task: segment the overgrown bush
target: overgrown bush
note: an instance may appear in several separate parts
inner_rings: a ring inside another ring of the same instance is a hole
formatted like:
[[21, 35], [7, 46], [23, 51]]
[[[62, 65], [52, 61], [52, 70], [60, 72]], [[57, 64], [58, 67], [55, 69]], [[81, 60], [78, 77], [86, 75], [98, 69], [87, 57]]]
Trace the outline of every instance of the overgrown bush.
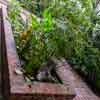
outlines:
[[[99, 66], [100, 60], [100, 49], [96, 44], [97, 42], [96, 37], [98, 37], [96, 33], [96, 31], [99, 35], [100, 31], [100, 27], [98, 27], [100, 23], [100, 16], [96, 14], [95, 9], [95, 0], [52, 0], [45, 3], [45, 0], [44, 0], [43, 5], [37, 5], [40, 7], [36, 7], [40, 10], [36, 10], [35, 14], [41, 16], [41, 20], [39, 22], [35, 16], [30, 15], [30, 18], [27, 23], [22, 24], [18, 16], [19, 16], [19, 10], [16, 9], [15, 6], [11, 8], [11, 5], [9, 8], [9, 17], [11, 21], [14, 32], [16, 42], [18, 51], [20, 57], [24, 62], [25, 66], [27, 66], [27, 68], [32, 70], [33, 66], [39, 66], [44, 62], [48, 60], [51, 56], [62, 57], [62, 56], [66, 58], [69, 62], [70, 64], [74, 65], [76, 69], [77, 69], [87, 77], [94, 83], [96, 87], [100, 88], [100, 64]], [[26, 2], [23, 0], [24, 2], [21, 2], [25, 7], [31, 10], [35, 7], [35, 5], [31, 5], [34, 0], [32, 1]], [[30, 4], [33, 8], [31, 8], [26, 5]], [[38, 0], [37, 2], [36, 0], [36, 5], [39, 4]], [[14, 13], [12, 15], [11, 11], [12, 12]], [[22, 39], [23, 37], [24, 35], [24, 39]]]

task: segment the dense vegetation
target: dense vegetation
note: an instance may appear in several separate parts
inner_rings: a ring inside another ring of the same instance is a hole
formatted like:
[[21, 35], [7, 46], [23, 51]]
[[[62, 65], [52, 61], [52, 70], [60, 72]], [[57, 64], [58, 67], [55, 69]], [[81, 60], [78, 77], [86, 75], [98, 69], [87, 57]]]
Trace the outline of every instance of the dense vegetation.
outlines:
[[50, 3], [54, 1], [52, 0], [27, 0], [29, 1], [25, 0], [17, 0], [20, 1], [21, 6], [22, 6], [31, 12], [37, 15], [38, 16], [42, 16], [42, 13], [45, 8], [48, 8]]
[[[32, 69], [40, 67], [40, 65], [44, 62], [46, 62], [49, 58], [53, 56], [58, 57], [64, 57], [68, 60], [70, 64], [74, 65], [73, 67], [80, 71], [83, 75], [87, 77], [96, 87], [100, 88], [100, 45], [99, 47], [100, 38], [99, 33], [100, 35], [100, 17], [95, 10], [96, 5], [95, 0], [50, 0], [52, 1], [44, 0], [41, 4], [41, 0], [32, 0], [34, 1], [28, 0], [30, 1], [24, 0], [19, 0], [22, 2], [16, 2], [14, 1], [9, 7], [9, 18], [12, 24], [14, 34], [16, 42], [18, 54], [23, 63], [22, 62], [22, 66], [26, 67], [27, 66], [26, 70], [28, 71], [32, 71]], [[20, 14], [20, 7], [23, 6], [33, 13], [38, 17], [34, 17], [31, 13], [27, 22], [22, 21]], [[41, 20], [37, 20], [39, 16]]]

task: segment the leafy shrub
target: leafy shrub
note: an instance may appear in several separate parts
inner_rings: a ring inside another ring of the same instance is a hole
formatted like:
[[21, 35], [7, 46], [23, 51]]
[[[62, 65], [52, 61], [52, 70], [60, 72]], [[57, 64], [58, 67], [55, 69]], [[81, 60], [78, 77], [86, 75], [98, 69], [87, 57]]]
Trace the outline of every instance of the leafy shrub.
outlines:
[[[84, 1], [80, 0], [52, 0], [45, 3], [45, 0], [44, 0], [43, 5], [39, 5], [39, 8], [37, 7], [40, 10], [35, 10], [37, 15], [41, 16], [41, 20], [39, 21], [38, 22], [37, 18], [31, 15], [29, 20], [28, 23], [24, 23], [24, 26], [21, 22], [18, 16], [19, 16], [19, 10], [16, 10], [15, 6], [13, 4], [14, 8], [12, 10], [10, 5], [9, 14], [9, 15], [12, 25], [15, 34], [15, 38], [19, 55], [22, 60], [23, 60], [25, 65], [23, 66], [27, 66], [28, 70], [31, 69], [32, 71], [33, 66], [38, 66], [38, 67], [44, 62], [48, 60], [51, 56], [55, 56], [57, 57], [62, 56], [66, 58], [69, 62], [70, 64], [74, 65], [76, 69], [77, 69], [87, 77], [99, 88], [100, 88], [100, 64], [99, 66], [100, 60], [100, 49], [97, 45], [96, 43], [97, 43], [96, 37], [99, 37], [96, 33], [96, 31], [99, 35], [100, 31], [98, 30], [100, 30], [98, 26], [100, 21], [100, 16], [96, 14], [95, 9], [94, 11], [95, 5], [95, 0], [88, 0]], [[29, 3], [24, 0], [23, 1], [25, 2], [21, 2], [25, 7], [31, 10], [34, 8], [30, 8], [27, 4], [31, 5], [33, 7], [35, 6], [30, 4], [30, 3], [34, 2], [29, 0]], [[25, 37], [23, 40], [20, 36], [21, 32], [22, 33], [22, 37], [24, 33]], [[40, 2], [36, 1], [37, 2], [36, 4]], [[12, 13], [11, 13], [13, 10], [13, 16]], [[17, 4], [17, 8], [19, 8]], [[20, 34], [16, 34], [19, 33], [20, 33]], [[21, 31], [20, 30], [21, 27]]]
[[[9, 19], [12, 24], [13, 31], [16, 43], [16, 45], [19, 56], [23, 63], [23, 65], [27, 71], [27, 72], [31, 72], [33, 69], [37, 69], [42, 63], [47, 61], [50, 57], [54, 55], [54, 56], [58, 55], [56, 53], [57, 51], [55, 47], [54, 42], [52, 41], [54, 38], [52, 33], [53, 29], [53, 20], [51, 16], [51, 14], [49, 14], [48, 10], [45, 10], [42, 15], [43, 18], [39, 21], [38, 20], [35, 16], [31, 15], [30, 16], [28, 22], [23, 22], [21, 17], [20, 12], [19, 10], [15, 10], [16, 8], [20, 8], [20, 4], [17, 2], [13, 1], [14, 4], [9, 5], [9, 9], [7, 10], [9, 11], [8, 16], [9, 14]], [[13, 14], [12, 16], [12, 12], [13, 10]]]

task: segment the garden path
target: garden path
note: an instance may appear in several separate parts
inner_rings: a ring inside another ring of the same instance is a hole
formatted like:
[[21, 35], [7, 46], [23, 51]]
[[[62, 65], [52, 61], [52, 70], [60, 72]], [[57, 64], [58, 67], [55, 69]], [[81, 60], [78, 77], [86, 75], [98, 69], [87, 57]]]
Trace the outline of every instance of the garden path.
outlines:
[[67, 68], [66, 79], [65, 83], [67, 83], [67, 77], [71, 78], [70, 79], [70, 82], [68, 83], [72, 83], [71, 84], [75, 90], [76, 94], [76, 98], [75, 96], [74, 100], [100, 100], [100, 95], [98, 96], [96, 96], [96, 95], [89, 87], [86, 83], [87, 82], [82, 81], [84, 80], [80, 77], [81, 76], [77, 74], [77, 73], [74, 69], [73, 70], [71, 66], [67, 65]]

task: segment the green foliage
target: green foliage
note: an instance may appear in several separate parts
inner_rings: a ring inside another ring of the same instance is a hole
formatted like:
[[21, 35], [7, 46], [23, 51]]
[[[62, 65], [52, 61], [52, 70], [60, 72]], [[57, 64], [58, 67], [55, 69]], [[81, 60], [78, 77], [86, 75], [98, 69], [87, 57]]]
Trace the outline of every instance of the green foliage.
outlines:
[[[47, 61], [48, 60], [50, 56], [54, 55], [54, 51], [53, 48], [50, 47], [49, 42], [52, 40], [49, 40], [49, 34], [52, 30], [53, 26], [53, 21], [51, 16], [48, 11], [49, 10], [45, 10], [43, 13], [43, 17], [39, 22], [36, 16], [30, 15], [30, 18], [27, 23], [23, 22], [23, 21], [20, 15], [20, 11], [19, 10], [15, 10], [15, 8], [19, 8], [20, 7], [20, 3], [19, 5], [17, 1], [16, 4], [17, 5], [9, 5], [9, 10], [8, 8], [9, 14], [8, 12], [9, 18], [9, 19], [12, 24], [13, 31], [16, 43], [17, 50], [20, 58], [23, 63], [23, 65], [25, 68], [27, 72], [31, 72], [34, 69], [36, 69], [41, 66], [42, 63]], [[12, 10], [13, 12], [14, 17], [12, 17]], [[16, 24], [17, 23], [19, 24]]]
[[[21, 18], [19, 12], [20, 11], [16, 9], [16, 7], [19, 8], [21, 7], [18, 7], [20, 4], [17, 5], [17, 2], [15, 7], [15, 4], [14, 7], [10, 6], [9, 12], [9, 16], [11, 21], [14, 33], [18, 52], [21, 59], [23, 61], [27, 71], [30, 70], [32, 71], [32, 69], [40, 67], [42, 63], [47, 61], [51, 56], [55, 56], [57, 57], [62, 56], [64, 57], [73, 65], [87, 77], [98, 87], [100, 87], [100, 64], [99, 66], [100, 60], [100, 47], [96, 44], [99, 42], [95, 39], [97, 38], [99, 33], [100, 33], [100, 16], [96, 14], [95, 9], [94, 11], [95, 5], [95, 0], [50, 0], [52, 1], [45, 0], [41, 3], [35, 0], [31, 1], [30, 0], [26, 2], [25, 0], [21, 0], [21, 5], [24, 4], [24, 7], [35, 13], [37, 16], [41, 16], [40, 20], [36, 17], [30, 14], [30, 18], [27, 23], [22, 24], [24, 23], [19, 19]], [[20, 38], [24, 36], [24, 39]], [[32, 8], [36, 7], [36, 9]]]
[[[51, 0], [16, 0], [19, 1], [21, 3], [21, 7], [22, 6], [31, 12], [37, 15], [37, 16], [41, 16], [42, 15], [42, 11], [45, 10], [43, 9], [49, 5], [47, 4], [53, 0], [49, 1]], [[46, 5], [47, 6], [44, 5], [45, 3]]]
[[[39, 0], [18, 0], [21, 3], [21, 6], [23, 6], [25, 8], [30, 11], [33, 12], [33, 13], [38, 14], [40, 12], [39, 3], [38, 2], [39, 2]], [[36, 12], [36, 10], [38, 11]], [[37, 13], [38, 12], [38, 13]]]

